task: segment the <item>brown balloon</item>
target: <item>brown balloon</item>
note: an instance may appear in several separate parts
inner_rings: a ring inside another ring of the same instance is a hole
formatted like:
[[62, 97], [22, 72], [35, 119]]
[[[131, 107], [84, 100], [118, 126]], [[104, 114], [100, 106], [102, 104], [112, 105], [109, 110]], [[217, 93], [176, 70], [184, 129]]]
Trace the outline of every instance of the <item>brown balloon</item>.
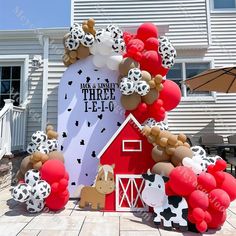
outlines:
[[16, 178], [19, 182], [19, 180], [24, 180], [24, 176], [20, 170], [18, 170], [16, 174]]
[[139, 68], [139, 63], [134, 60], [131, 58], [124, 58], [121, 62], [119, 66], [119, 69], [120, 75], [125, 76], [129, 75], [128, 74], [128, 71], [133, 68]]
[[141, 102], [141, 96], [139, 94], [135, 93], [131, 94], [133, 95], [122, 95], [121, 98], [121, 103], [125, 110], [130, 110], [128, 111], [135, 110]]
[[169, 177], [169, 176], [171, 172], [174, 168], [173, 164], [169, 162], [159, 162], [155, 164], [151, 170], [152, 173], [154, 174], [158, 174], [164, 176]]
[[77, 56], [77, 51], [75, 50], [73, 50], [69, 52], [70, 59], [71, 58], [76, 58]]
[[142, 80], [146, 81], [147, 83], [152, 80], [151, 74], [148, 72], [144, 70], [142, 72], [141, 70], [142, 76]]
[[169, 161], [170, 163], [171, 158], [165, 151], [164, 149], [158, 146], [155, 146], [152, 150], [152, 159], [156, 162], [164, 162], [162, 161], [166, 162]]
[[176, 148], [172, 156], [171, 157], [171, 161], [175, 167], [176, 166], [182, 165], [182, 162], [183, 158], [187, 157], [191, 158], [193, 157], [193, 153], [188, 147], [182, 146], [180, 146]]
[[31, 158], [31, 156], [26, 156], [22, 161], [20, 166], [20, 170], [23, 175], [25, 175], [25, 174], [28, 170], [33, 169], [33, 165], [30, 160]]
[[51, 152], [48, 154], [49, 158], [49, 160], [59, 160], [63, 162], [64, 164], [64, 157], [62, 153], [57, 151], [52, 151], [54, 152]]
[[159, 96], [159, 92], [155, 89], [150, 89], [150, 90], [147, 95], [146, 95], [142, 97], [142, 101], [146, 103], [147, 104], [151, 105], [152, 104], [156, 101]]
[[54, 129], [53, 125], [48, 124], [46, 127], [46, 132], [48, 132], [50, 130], [54, 130]]
[[77, 58], [82, 59], [83, 59], [89, 56], [90, 54], [89, 48], [84, 46], [81, 44], [77, 50]]
[[151, 144], [155, 144], [155, 136], [151, 135], [150, 134], [147, 138], [147, 141]]
[[56, 131], [52, 130], [48, 130], [47, 133], [48, 139], [57, 139], [58, 137], [58, 133]]

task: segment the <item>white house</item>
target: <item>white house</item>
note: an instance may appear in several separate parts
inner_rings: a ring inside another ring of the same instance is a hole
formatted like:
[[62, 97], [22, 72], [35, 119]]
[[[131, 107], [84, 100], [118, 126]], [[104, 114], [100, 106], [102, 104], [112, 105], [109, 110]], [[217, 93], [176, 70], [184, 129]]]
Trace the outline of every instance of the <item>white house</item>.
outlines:
[[[125, 0], [116, 1], [112, 0], [97, 1], [89, 0], [72, 0], [71, 9], [71, 23], [80, 22], [92, 16], [96, 21], [96, 25], [103, 25], [111, 23], [117, 24], [122, 28], [135, 27], [144, 22], [152, 22], [167, 29], [166, 34], [171, 40], [177, 50], [178, 58], [175, 65], [167, 77], [174, 80], [181, 86], [183, 96], [180, 106], [168, 114], [169, 129], [174, 132], [183, 132], [188, 135], [193, 135], [196, 141], [204, 133], [210, 133], [215, 132], [225, 136], [236, 132], [236, 94], [206, 93], [191, 93], [182, 82], [187, 78], [211, 67], [218, 67], [231, 65], [236, 62], [236, 0], [223, 1], [219, 0], [149, 0], [145, 1]], [[0, 31], [0, 80], [1, 84], [0, 101], [2, 108], [5, 100], [10, 98], [15, 101], [14, 105], [24, 107], [19, 109], [8, 104], [0, 112], [0, 121], [1, 149], [7, 149], [4, 140], [10, 140], [6, 132], [7, 117], [13, 119], [11, 123], [12, 133], [12, 150], [22, 148], [35, 130], [43, 129], [46, 123], [52, 123], [55, 127], [57, 123], [57, 90], [60, 79], [65, 69], [62, 61], [63, 49], [62, 38], [69, 29], [63, 28], [49, 29], [22, 30], [16, 31]], [[26, 20], [22, 13], [15, 11], [22, 23]], [[27, 139], [23, 139], [24, 135], [24, 121]]]

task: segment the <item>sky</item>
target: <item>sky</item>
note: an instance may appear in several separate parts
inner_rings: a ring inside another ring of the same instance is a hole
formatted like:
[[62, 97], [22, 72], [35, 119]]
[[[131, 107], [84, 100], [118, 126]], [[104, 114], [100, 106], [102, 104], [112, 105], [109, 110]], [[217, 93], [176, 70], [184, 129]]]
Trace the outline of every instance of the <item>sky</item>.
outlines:
[[30, 29], [39, 28], [44, 28], [63, 27], [70, 26], [70, 7], [71, 5], [70, 0], [10, 0], [0, 0], [0, 30]]

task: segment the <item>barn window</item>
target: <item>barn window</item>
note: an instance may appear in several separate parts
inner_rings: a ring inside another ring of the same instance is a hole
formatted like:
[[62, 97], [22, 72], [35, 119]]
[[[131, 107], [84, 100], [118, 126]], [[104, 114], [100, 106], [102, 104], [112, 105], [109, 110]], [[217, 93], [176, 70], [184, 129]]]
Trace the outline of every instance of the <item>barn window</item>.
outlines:
[[142, 150], [142, 141], [140, 140], [123, 140], [122, 143], [122, 151], [125, 152], [141, 152]]

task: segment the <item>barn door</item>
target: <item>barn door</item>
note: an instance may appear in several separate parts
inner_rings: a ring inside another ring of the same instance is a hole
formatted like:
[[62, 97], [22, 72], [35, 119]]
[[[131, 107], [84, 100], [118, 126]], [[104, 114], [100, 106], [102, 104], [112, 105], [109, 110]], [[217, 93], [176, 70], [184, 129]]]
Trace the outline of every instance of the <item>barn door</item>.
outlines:
[[141, 194], [144, 187], [145, 182], [142, 177], [141, 175], [116, 175], [116, 211], [148, 211], [148, 207], [143, 201], [141, 197]]

